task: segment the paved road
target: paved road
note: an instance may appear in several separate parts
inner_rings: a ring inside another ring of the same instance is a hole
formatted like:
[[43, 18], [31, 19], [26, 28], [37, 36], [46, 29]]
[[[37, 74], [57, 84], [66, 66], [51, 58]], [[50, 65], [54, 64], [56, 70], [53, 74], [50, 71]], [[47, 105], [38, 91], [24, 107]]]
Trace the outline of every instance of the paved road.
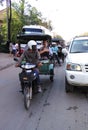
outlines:
[[80, 91], [75, 90], [75, 92], [73, 93], [65, 93], [65, 84], [64, 80], [65, 78], [64, 73], [65, 75], [64, 67], [64, 63], [61, 67], [57, 66], [56, 68], [55, 66], [55, 71], [54, 82], [50, 82], [49, 77], [48, 75], [41, 76], [42, 85], [43, 91], [43, 93], [39, 93], [34, 95], [29, 111], [25, 110], [23, 101], [23, 97], [21, 93], [19, 93], [20, 85], [18, 74], [21, 70], [20, 68], [15, 68], [14, 65], [8, 68], [1, 71], [0, 72], [0, 130], [88, 130], [88, 95]]
[[8, 67], [9, 67], [15, 63], [12, 56], [9, 55], [11, 54], [5, 53], [0, 53], [0, 70], [2, 70]]
[[[18, 76], [17, 76], [20, 71], [20, 69], [10, 65], [15, 63], [13, 60], [13, 57], [10, 57], [9, 54], [0, 53], [0, 70], [7, 68], [7, 69], [4, 70], [0, 72], [0, 130], [50, 130], [88, 130], [88, 93], [81, 92], [81, 88], [80, 91], [75, 91], [74, 93], [70, 93], [66, 94], [64, 89], [65, 85], [64, 80], [64, 65], [61, 67], [56, 67], [55, 69], [55, 73], [54, 82], [52, 83], [49, 81], [47, 76], [41, 76], [42, 81], [43, 93], [34, 95], [31, 106], [29, 110], [30, 111], [25, 111], [24, 105], [23, 102], [23, 98], [21, 94], [19, 92], [19, 87], [20, 85]], [[12, 67], [8, 68], [10, 66]]]

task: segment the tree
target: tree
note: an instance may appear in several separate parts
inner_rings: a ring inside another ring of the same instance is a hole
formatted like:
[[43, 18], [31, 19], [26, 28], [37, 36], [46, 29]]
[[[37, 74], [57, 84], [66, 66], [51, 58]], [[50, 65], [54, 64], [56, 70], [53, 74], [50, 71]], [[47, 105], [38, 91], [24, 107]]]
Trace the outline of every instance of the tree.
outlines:
[[37, 24], [35, 25], [41, 24], [41, 13], [37, 11], [38, 10], [34, 7], [30, 7], [32, 8], [29, 8], [29, 17], [28, 15], [29, 20], [29, 24], [33, 24], [31, 25]]
[[3, 2], [6, 0], [0, 0], [0, 5], [4, 6], [3, 5]]
[[85, 33], [78, 35], [81, 36], [88, 36], [88, 32], [83, 32]]
[[[10, 35], [11, 37], [11, 0], [6, 0], [6, 6], [7, 19], [7, 40], [10, 41], [11, 40]], [[0, 4], [3, 5], [3, 3], [5, 0], [0, 0]]]
[[[11, 33], [11, 38], [10, 36], [11, 41], [15, 41], [14, 42], [16, 41], [16, 36], [21, 30], [24, 25], [28, 25], [33, 24], [31, 25], [37, 24], [35, 25], [40, 25], [44, 26], [49, 29], [52, 30], [52, 28], [51, 21], [46, 22], [48, 21], [44, 18], [42, 18], [42, 16], [41, 12], [37, 12], [39, 11], [34, 7], [33, 7], [27, 2], [26, 4], [25, 0], [20, 0], [19, 3], [14, 2], [11, 4], [12, 8], [12, 12], [11, 25], [11, 31], [10, 29]], [[6, 24], [5, 22], [7, 21], [4, 21], [3, 30], [3, 34], [7, 33], [6, 32], [7, 26], [6, 28]], [[5, 0], [0, 0], [0, 1], [4, 1]], [[4, 37], [5, 39], [7, 38], [5, 37]]]

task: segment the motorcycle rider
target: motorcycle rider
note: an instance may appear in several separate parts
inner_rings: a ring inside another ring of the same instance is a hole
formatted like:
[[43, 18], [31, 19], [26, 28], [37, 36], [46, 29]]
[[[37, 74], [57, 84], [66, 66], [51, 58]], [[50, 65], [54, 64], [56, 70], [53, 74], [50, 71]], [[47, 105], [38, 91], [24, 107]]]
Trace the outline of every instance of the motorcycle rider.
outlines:
[[53, 59], [55, 57], [59, 65], [60, 67], [61, 65], [60, 60], [58, 56], [59, 48], [57, 46], [56, 42], [52, 42], [52, 46], [51, 49], [53, 53]]
[[[38, 67], [42, 65], [43, 64], [39, 61], [40, 55], [37, 49], [37, 44], [34, 40], [30, 40], [29, 42], [28, 40], [27, 46], [28, 44], [28, 49], [24, 51], [19, 60], [17, 64], [16, 63], [16, 67], [19, 67], [21, 64], [23, 59], [24, 60], [25, 58], [26, 62], [27, 62], [31, 63], [36, 65], [36, 66], [33, 70], [34, 73], [36, 73], [36, 77], [37, 81], [38, 92], [42, 92], [42, 91], [40, 83], [40, 79]], [[23, 91], [23, 87], [21, 83], [22, 93]]]

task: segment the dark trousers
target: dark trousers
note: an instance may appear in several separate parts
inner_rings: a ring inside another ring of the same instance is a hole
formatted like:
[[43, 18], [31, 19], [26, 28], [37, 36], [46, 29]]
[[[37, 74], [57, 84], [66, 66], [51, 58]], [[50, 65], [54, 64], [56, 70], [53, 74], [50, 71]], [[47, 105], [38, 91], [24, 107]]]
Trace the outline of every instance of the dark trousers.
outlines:
[[40, 85], [40, 77], [38, 69], [34, 69], [33, 72], [34, 73], [36, 74], [37, 85]]
[[60, 62], [59, 58], [57, 54], [53, 53], [53, 59], [54, 57], [57, 61], [59, 65], [60, 63]]

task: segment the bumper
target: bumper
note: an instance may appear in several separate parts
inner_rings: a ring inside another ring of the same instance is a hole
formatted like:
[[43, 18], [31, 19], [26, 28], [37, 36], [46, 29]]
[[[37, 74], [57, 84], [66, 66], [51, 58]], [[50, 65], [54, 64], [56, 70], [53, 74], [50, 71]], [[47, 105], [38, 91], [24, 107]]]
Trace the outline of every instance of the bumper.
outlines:
[[76, 72], [72, 71], [67, 71], [66, 69], [65, 75], [67, 80], [69, 84], [71, 84], [75, 86], [88, 86], [88, 71], [87, 73], [79, 72], [74, 71]]

